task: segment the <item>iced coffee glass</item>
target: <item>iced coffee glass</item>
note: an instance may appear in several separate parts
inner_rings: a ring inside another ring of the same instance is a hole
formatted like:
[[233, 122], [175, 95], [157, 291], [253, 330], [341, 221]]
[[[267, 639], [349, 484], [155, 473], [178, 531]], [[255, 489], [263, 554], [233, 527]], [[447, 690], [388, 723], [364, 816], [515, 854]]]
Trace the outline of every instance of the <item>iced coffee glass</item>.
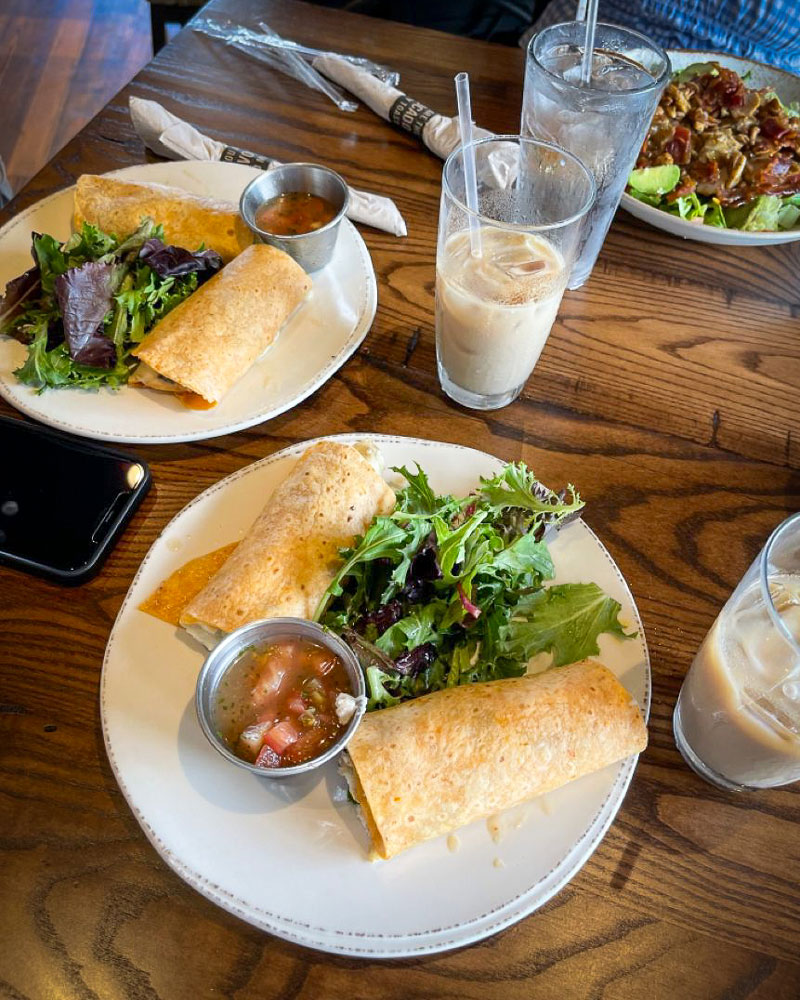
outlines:
[[477, 211], [467, 208], [464, 149], [458, 148], [450, 156], [444, 165], [436, 269], [436, 342], [438, 373], [443, 389], [452, 399], [470, 408], [489, 410], [505, 406], [517, 397], [539, 358], [557, 313], [579, 241], [582, 221], [594, 199], [594, 184], [591, 174], [575, 156], [549, 143], [516, 136], [497, 136], [470, 143], [476, 158]]
[[720, 613], [697, 654], [682, 687], [673, 718], [676, 744], [689, 765], [706, 780], [727, 789], [767, 788], [800, 780], [800, 512], [779, 525]]

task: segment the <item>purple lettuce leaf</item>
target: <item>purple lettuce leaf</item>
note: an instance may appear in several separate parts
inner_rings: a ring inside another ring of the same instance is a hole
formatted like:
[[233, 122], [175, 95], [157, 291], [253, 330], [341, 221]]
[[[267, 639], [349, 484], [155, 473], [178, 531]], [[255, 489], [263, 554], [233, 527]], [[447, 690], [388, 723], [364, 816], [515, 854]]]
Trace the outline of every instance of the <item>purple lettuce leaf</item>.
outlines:
[[55, 291], [63, 321], [64, 335], [71, 359], [81, 364], [99, 368], [109, 368], [116, 362], [116, 350], [112, 341], [103, 334], [103, 321], [112, 307], [112, 294], [114, 290], [114, 265], [106, 262], [90, 261], [78, 267], [72, 268], [55, 280]]
[[381, 606], [374, 611], [367, 611], [356, 622], [356, 630], [361, 633], [365, 631], [367, 626], [371, 624], [375, 626], [378, 636], [382, 635], [385, 631], [403, 617], [403, 606], [400, 600], [395, 599]]
[[8, 282], [5, 289], [5, 293], [0, 299], [0, 333], [6, 333], [26, 344], [30, 339], [23, 330], [10, 328], [13, 321], [23, 313], [27, 305], [41, 290], [40, 273], [38, 267], [34, 267]]
[[404, 676], [415, 676], [434, 662], [437, 655], [436, 646], [432, 643], [425, 643], [398, 656], [394, 662], [394, 670]]
[[421, 603], [430, 597], [431, 588], [430, 583], [443, 577], [439, 563], [435, 532], [432, 532], [412, 560], [403, 589], [399, 592], [401, 596], [411, 603]]
[[222, 267], [222, 259], [218, 253], [210, 249], [192, 252], [174, 245], [166, 245], [158, 238], [151, 238], [145, 242], [139, 253], [139, 259], [146, 263], [162, 278], [185, 275], [199, 271], [199, 280], [209, 277]]

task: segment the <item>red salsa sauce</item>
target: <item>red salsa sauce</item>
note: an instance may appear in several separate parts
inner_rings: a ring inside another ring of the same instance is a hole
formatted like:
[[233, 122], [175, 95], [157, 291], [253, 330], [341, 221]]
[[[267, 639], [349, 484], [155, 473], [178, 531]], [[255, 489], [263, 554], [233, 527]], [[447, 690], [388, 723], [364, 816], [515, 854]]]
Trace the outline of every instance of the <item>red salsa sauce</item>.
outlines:
[[338, 210], [334, 204], [325, 198], [305, 192], [285, 192], [271, 199], [258, 209], [255, 216], [256, 225], [262, 230], [278, 236], [297, 235], [315, 231], [330, 222], [338, 214]]
[[216, 692], [214, 715], [218, 735], [236, 756], [258, 767], [275, 768], [295, 766], [319, 756], [335, 742], [347, 727], [339, 722], [335, 709], [336, 696], [341, 693], [352, 694], [352, 684], [342, 660], [327, 648], [304, 638], [286, 637], [254, 645], [245, 650], [223, 677]]

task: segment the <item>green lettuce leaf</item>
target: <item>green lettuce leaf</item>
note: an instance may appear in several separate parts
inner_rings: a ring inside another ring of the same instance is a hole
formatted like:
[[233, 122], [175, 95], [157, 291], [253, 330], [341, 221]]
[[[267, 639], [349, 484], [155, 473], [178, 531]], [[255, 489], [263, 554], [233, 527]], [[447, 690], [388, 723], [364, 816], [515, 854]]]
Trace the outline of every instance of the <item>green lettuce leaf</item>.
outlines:
[[779, 229], [778, 220], [782, 205], [782, 200], [779, 196], [771, 195], [762, 195], [749, 203], [726, 210], [726, 216], [729, 226], [743, 231], [773, 231]]
[[471, 537], [479, 528], [488, 515], [487, 511], [480, 510], [474, 513], [454, 530], [438, 515], [431, 518], [438, 545], [438, 559], [442, 574], [442, 585], [452, 586], [463, 579], [467, 571], [464, 565], [466, 557], [467, 545]]
[[432, 515], [440, 508], [441, 502], [436, 496], [429, 484], [426, 473], [417, 465], [417, 472], [413, 473], [406, 467], [394, 467], [392, 471], [397, 472], [405, 478], [408, 485], [398, 496], [397, 510], [404, 513], [418, 513], [426, 515]]
[[47, 325], [45, 320], [38, 326], [33, 340], [28, 347], [28, 356], [24, 364], [13, 372], [19, 381], [32, 387], [40, 393], [47, 388], [73, 387], [93, 391], [105, 385], [113, 389], [118, 388], [127, 381], [130, 369], [123, 359], [112, 368], [95, 368], [77, 363], [70, 357], [66, 344], [62, 343], [51, 349], [47, 349]]
[[708, 203], [701, 202], [696, 193], [693, 191], [687, 195], [679, 197], [665, 206], [667, 211], [689, 221], [704, 217], [708, 208]]
[[392, 683], [393, 678], [387, 673], [374, 665], [366, 669], [365, 674], [367, 691], [370, 709], [391, 707], [398, 704], [401, 700], [400, 696], [392, 694], [386, 687], [387, 682]]
[[97, 227], [84, 221], [80, 230], [72, 235], [60, 249], [65, 259], [68, 267], [79, 266], [88, 261], [94, 261], [111, 254], [116, 250], [118, 243], [116, 238], [103, 232]]
[[424, 529], [427, 536], [428, 529], [416, 522], [411, 530], [387, 516], [377, 516], [355, 547], [342, 553], [345, 561], [323, 596], [315, 612], [314, 620], [318, 622], [324, 613], [331, 598], [343, 594], [342, 582], [361, 564], [373, 562], [379, 559], [391, 559], [401, 565], [410, 565], [410, 560], [423, 540], [418, 537], [418, 532]]
[[531, 533], [524, 534], [493, 558], [491, 565], [492, 572], [501, 572], [512, 579], [521, 577], [525, 577], [525, 585], [530, 586], [530, 575], [534, 574], [542, 579], [548, 580], [554, 577], [554, 565], [548, 547], [544, 542], [536, 540]]
[[619, 603], [605, 594], [595, 583], [558, 585], [522, 598], [513, 610], [509, 623], [500, 629], [500, 650], [504, 655], [526, 662], [540, 653], [552, 653], [554, 667], [579, 661], [599, 653], [598, 638], [601, 633], [609, 633], [621, 639], [629, 638], [617, 618], [621, 608]]
[[123, 288], [116, 297], [116, 301], [127, 310], [130, 320], [127, 338], [133, 344], [139, 343], [150, 328], [160, 319], [173, 309], [196, 290], [198, 283], [197, 273], [192, 273], [182, 277], [169, 277], [161, 279], [145, 264], [138, 264], [135, 268], [132, 278]]
[[61, 245], [52, 236], [45, 234], [34, 234], [33, 241], [33, 254], [40, 272], [42, 290], [45, 295], [52, 296], [54, 292], [55, 281], [57, 277], [65, 273], [69, 267], [67, 259], [61, 249]]
[[663, 208], [663, 196], [647, 194], [630, 189], [626, 192], [637, 200], [656, 208]]
[[482, 478], [478, 494], [492, 510], [500, 511], [510, 508], [519, 508], [533, 514], [536, 520], [544, 519], [549, 524], [556, 524], [580, 511], [584, 505], [572, 484], [568, 485], [562, 496], [547, 488], [537, 480], [533, 472], [529, 470], [524, 462], [508, 463], [498, 475], [489, 479]]
[[402, 652], [413, 649], [426, 643], [440, 644], [442, 640], [439, 625], [447, 609], [446, 602], [439, 600], [435, 600], [420, 607], [388, 628], [376, 641], [375, 645], [392, 659], [396, 659]]
[[704, 224], [714, 226], [720, 228], [727, 228], [727, 221], [723, 209], [719, 202], [712, 200], [708, 203], [708, 208], [704, 218]]
[[794, 228], [800, 217], [800, 206], [784, 199], [782, 206], [778, 212], [777, 221], [778, 227], [782, 230], [788, 230]]

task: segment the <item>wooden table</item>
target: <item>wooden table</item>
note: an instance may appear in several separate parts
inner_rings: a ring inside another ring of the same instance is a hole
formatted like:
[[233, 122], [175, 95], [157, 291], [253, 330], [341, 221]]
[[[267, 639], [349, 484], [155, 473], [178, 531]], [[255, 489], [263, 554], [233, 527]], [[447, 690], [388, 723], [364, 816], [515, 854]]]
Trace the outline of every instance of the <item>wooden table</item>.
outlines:
[[[0, 220], [90, 171], [103, 171], [149, 159], [126, 114], [128, 93], [157, 99], [216, 137], [284, 159], [322, 160], [341, 171], [352, 184], [392, 195], [409, 223], [407, 240], [364, 230], [378, 276], [380, 303], [374, 327], [359, 352], [328, 384], [295, 410], [259, 428], [197, 444], [138, 449], [152, 465], [155, 486], [98, 578], [71, 591], [5, 569], [0, 575], [2, 686], [0, 760], [0, 998], [14, 998], [359, 997], [559, 998], [794, 998], [800, 995], [800, 868], [797, 787], [737, 796], [712, 789], [686, 768], [673, 743], [670, 718], [682, 678], [717, 611], [772, 528], [800, 505], [800, 244], [760, 249], [713, 248], [664, 236], [620, 213], [588, 285], [567, 297], [542, 358], [520, 401], [491, 416], [463, 411], [442, 397], [434, 367], [433, 285], [440, 161], [365, 109], [349, 116], [285, 76], [257, 68], [238, 53], [185, 30], [24, 189]], [[463, 443], [530, 464], [544, 481], [575, 480], [589, 501], [586, 518], [620, 563], [641, 609], [652, 656], [654, 694], [649, 745], [618, 818], [585, 868], [552, 902], [517, 926], [482, 944], [450, 954], [389, 964], [334, 958], [285, 944], [224, 913], [178, 880], [151, 849], [117, 789], [103, 749], [97, 700], [102, 654], [115, 614], [146, 550], [172, 516], [202, 489], [258, 458], [304, 438], [345, 431], [392, 432]], [[213, 11], [255, 23], [260, 15], [288, 37], [369, 55], [399, 68], [408, 92], [443, 112], [453, 112], [452, 75], [465, 68], [472, 77], [476, 121], [498, 131], [513, 131], [518, 123], [523, 57], [513, 50], [289, 2], [214, 0]]]

